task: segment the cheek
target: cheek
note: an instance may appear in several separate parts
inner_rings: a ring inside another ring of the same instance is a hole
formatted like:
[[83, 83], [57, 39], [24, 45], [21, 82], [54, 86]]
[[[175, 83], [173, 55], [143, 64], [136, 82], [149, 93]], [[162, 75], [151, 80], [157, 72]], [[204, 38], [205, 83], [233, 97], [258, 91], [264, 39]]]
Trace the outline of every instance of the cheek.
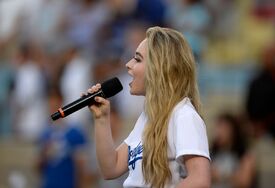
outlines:
[[135, 68], [138, 68], [134, 70], [136, 71], [132, 72], [134, 73], [134, 80], [133, 89], [137, 92], [139, 92], [136, 94], [142, 94], [142, 95], [144, 94], [145, 86], [145, 75], [144, 68], [141, 66]]
[[143, 79], [144, 81], [145, 74], [145, 70], [144, 66], [140, 64], [141, 65], [136, 65], [134, 69], [133, 73], [135, 77], [141, 80]]

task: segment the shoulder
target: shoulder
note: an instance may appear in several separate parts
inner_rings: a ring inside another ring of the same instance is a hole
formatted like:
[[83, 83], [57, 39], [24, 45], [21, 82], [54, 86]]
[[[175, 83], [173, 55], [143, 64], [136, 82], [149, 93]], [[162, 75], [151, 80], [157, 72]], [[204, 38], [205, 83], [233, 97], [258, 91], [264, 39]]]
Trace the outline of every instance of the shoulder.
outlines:
[[174, 144], [175, 152], [176, 159], [180, 157], [180, 156], [191, 155], [203, 156], [210, 159], [209, 155], [208, 142], [206, 127], [204, 122], [188, 98], [184, 98], [174, 109], [170, 121], [168, 132], [168, 139], [170, 139], [170, 142]]
[[188, 133], [189, 134], [201, 136], [206, 134], [206, 127], [205, 123], [192, 104], [188, 98], [185, 98], [175, 107], [171, 115], [171, 117], [169, 123], [169, 129], [173, 130], [172, 132], [176, 135], [178, 131], [182, 134], [188, 134], [184, 137], [189, 137]]
[[70, 127], [67, 132], [66, 136], [70, 143], [71, 142], [73, 144], [84, 144], [86, 142], [86, 138], [84, 132], [85, 131], [80, 128], [76, 127]]
[[179, 118], [182, 121], [186, 120], [190, 120], [203, 121], [201, 117], [198, 113], [195, 108], [192, 104], [189, 98], [185, 98], [177, 104], [174, 109], [171, 117], [173, 121], [177, 121]]

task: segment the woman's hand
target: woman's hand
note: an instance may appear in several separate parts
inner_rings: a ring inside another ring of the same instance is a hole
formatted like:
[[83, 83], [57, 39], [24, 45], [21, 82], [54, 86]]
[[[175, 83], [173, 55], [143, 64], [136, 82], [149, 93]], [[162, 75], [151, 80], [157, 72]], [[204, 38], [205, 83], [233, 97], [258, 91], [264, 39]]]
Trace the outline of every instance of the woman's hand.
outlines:
[[[110, 102], [107, 100], [101, 97], [97, 96], [95, 99], [96, 103], [89, 106], [90, 111], [92, 112], [95, 119], [109, 118], [110, 116]], [[98, 91], [101, 87], [101, 85], [99, 84], [97, 84], [88, 89], [88, 93], [94, 93]]]

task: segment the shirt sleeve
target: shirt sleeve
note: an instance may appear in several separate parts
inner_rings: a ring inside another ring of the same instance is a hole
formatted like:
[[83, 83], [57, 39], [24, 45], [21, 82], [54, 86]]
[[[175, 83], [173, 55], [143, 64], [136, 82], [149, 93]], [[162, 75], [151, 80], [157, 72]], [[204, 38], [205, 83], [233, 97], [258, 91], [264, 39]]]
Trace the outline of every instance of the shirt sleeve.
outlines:
[[179, 162], [181, 158], [185, 156], [186, 155], [196, 155], [205, 157], [209, 159], [210, 161], [209, 152], [208, 141], [207, 137], [206, 128], [204, 122], [196, 111], [189, 111], [191, 112], [183, 113], [179, 114], [176, 118], [174, 124], [174, 140], [176, 151], [176, 160]]

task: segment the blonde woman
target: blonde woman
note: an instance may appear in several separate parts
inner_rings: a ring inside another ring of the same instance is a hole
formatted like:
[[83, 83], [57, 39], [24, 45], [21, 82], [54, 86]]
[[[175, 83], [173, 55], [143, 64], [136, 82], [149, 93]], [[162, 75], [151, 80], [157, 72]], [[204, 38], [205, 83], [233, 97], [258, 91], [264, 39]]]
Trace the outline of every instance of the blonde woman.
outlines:
[[[110, 122], [110, 102], [103, 98], [97, 96], [95, 100], [100, 104], [90, 106], [95, 122], [95, 135], [97, 156], [102, 174], [107, 179], [114, 179], [129, 171], [129, 175], [122, 186], [127, 187], [151, 187], [155, 188], [180, 187], [192, 188], [190, 187], [206, 188], [210, 187], [210, 162], [206, 129], [205, 125], [201, 117], [199, 107], [199, 96], [197, 88], [195, 63], [193, 55], [184, 37], [178, 32], [169, 28], [152, 27], [147, 30], [146, 37], [139, 45], [133, 58], [126, 65], [129, 74], [133, 79], [129, 85], [131, 95], [141, 95], [145, 96], [145, 102], [144, 109], [137, 121], [133, 130], [121, 145], [115, 149], [111, 133]], [[100, 83], [87, 90], [91, 93], [96, 92], [100, 87]]]

